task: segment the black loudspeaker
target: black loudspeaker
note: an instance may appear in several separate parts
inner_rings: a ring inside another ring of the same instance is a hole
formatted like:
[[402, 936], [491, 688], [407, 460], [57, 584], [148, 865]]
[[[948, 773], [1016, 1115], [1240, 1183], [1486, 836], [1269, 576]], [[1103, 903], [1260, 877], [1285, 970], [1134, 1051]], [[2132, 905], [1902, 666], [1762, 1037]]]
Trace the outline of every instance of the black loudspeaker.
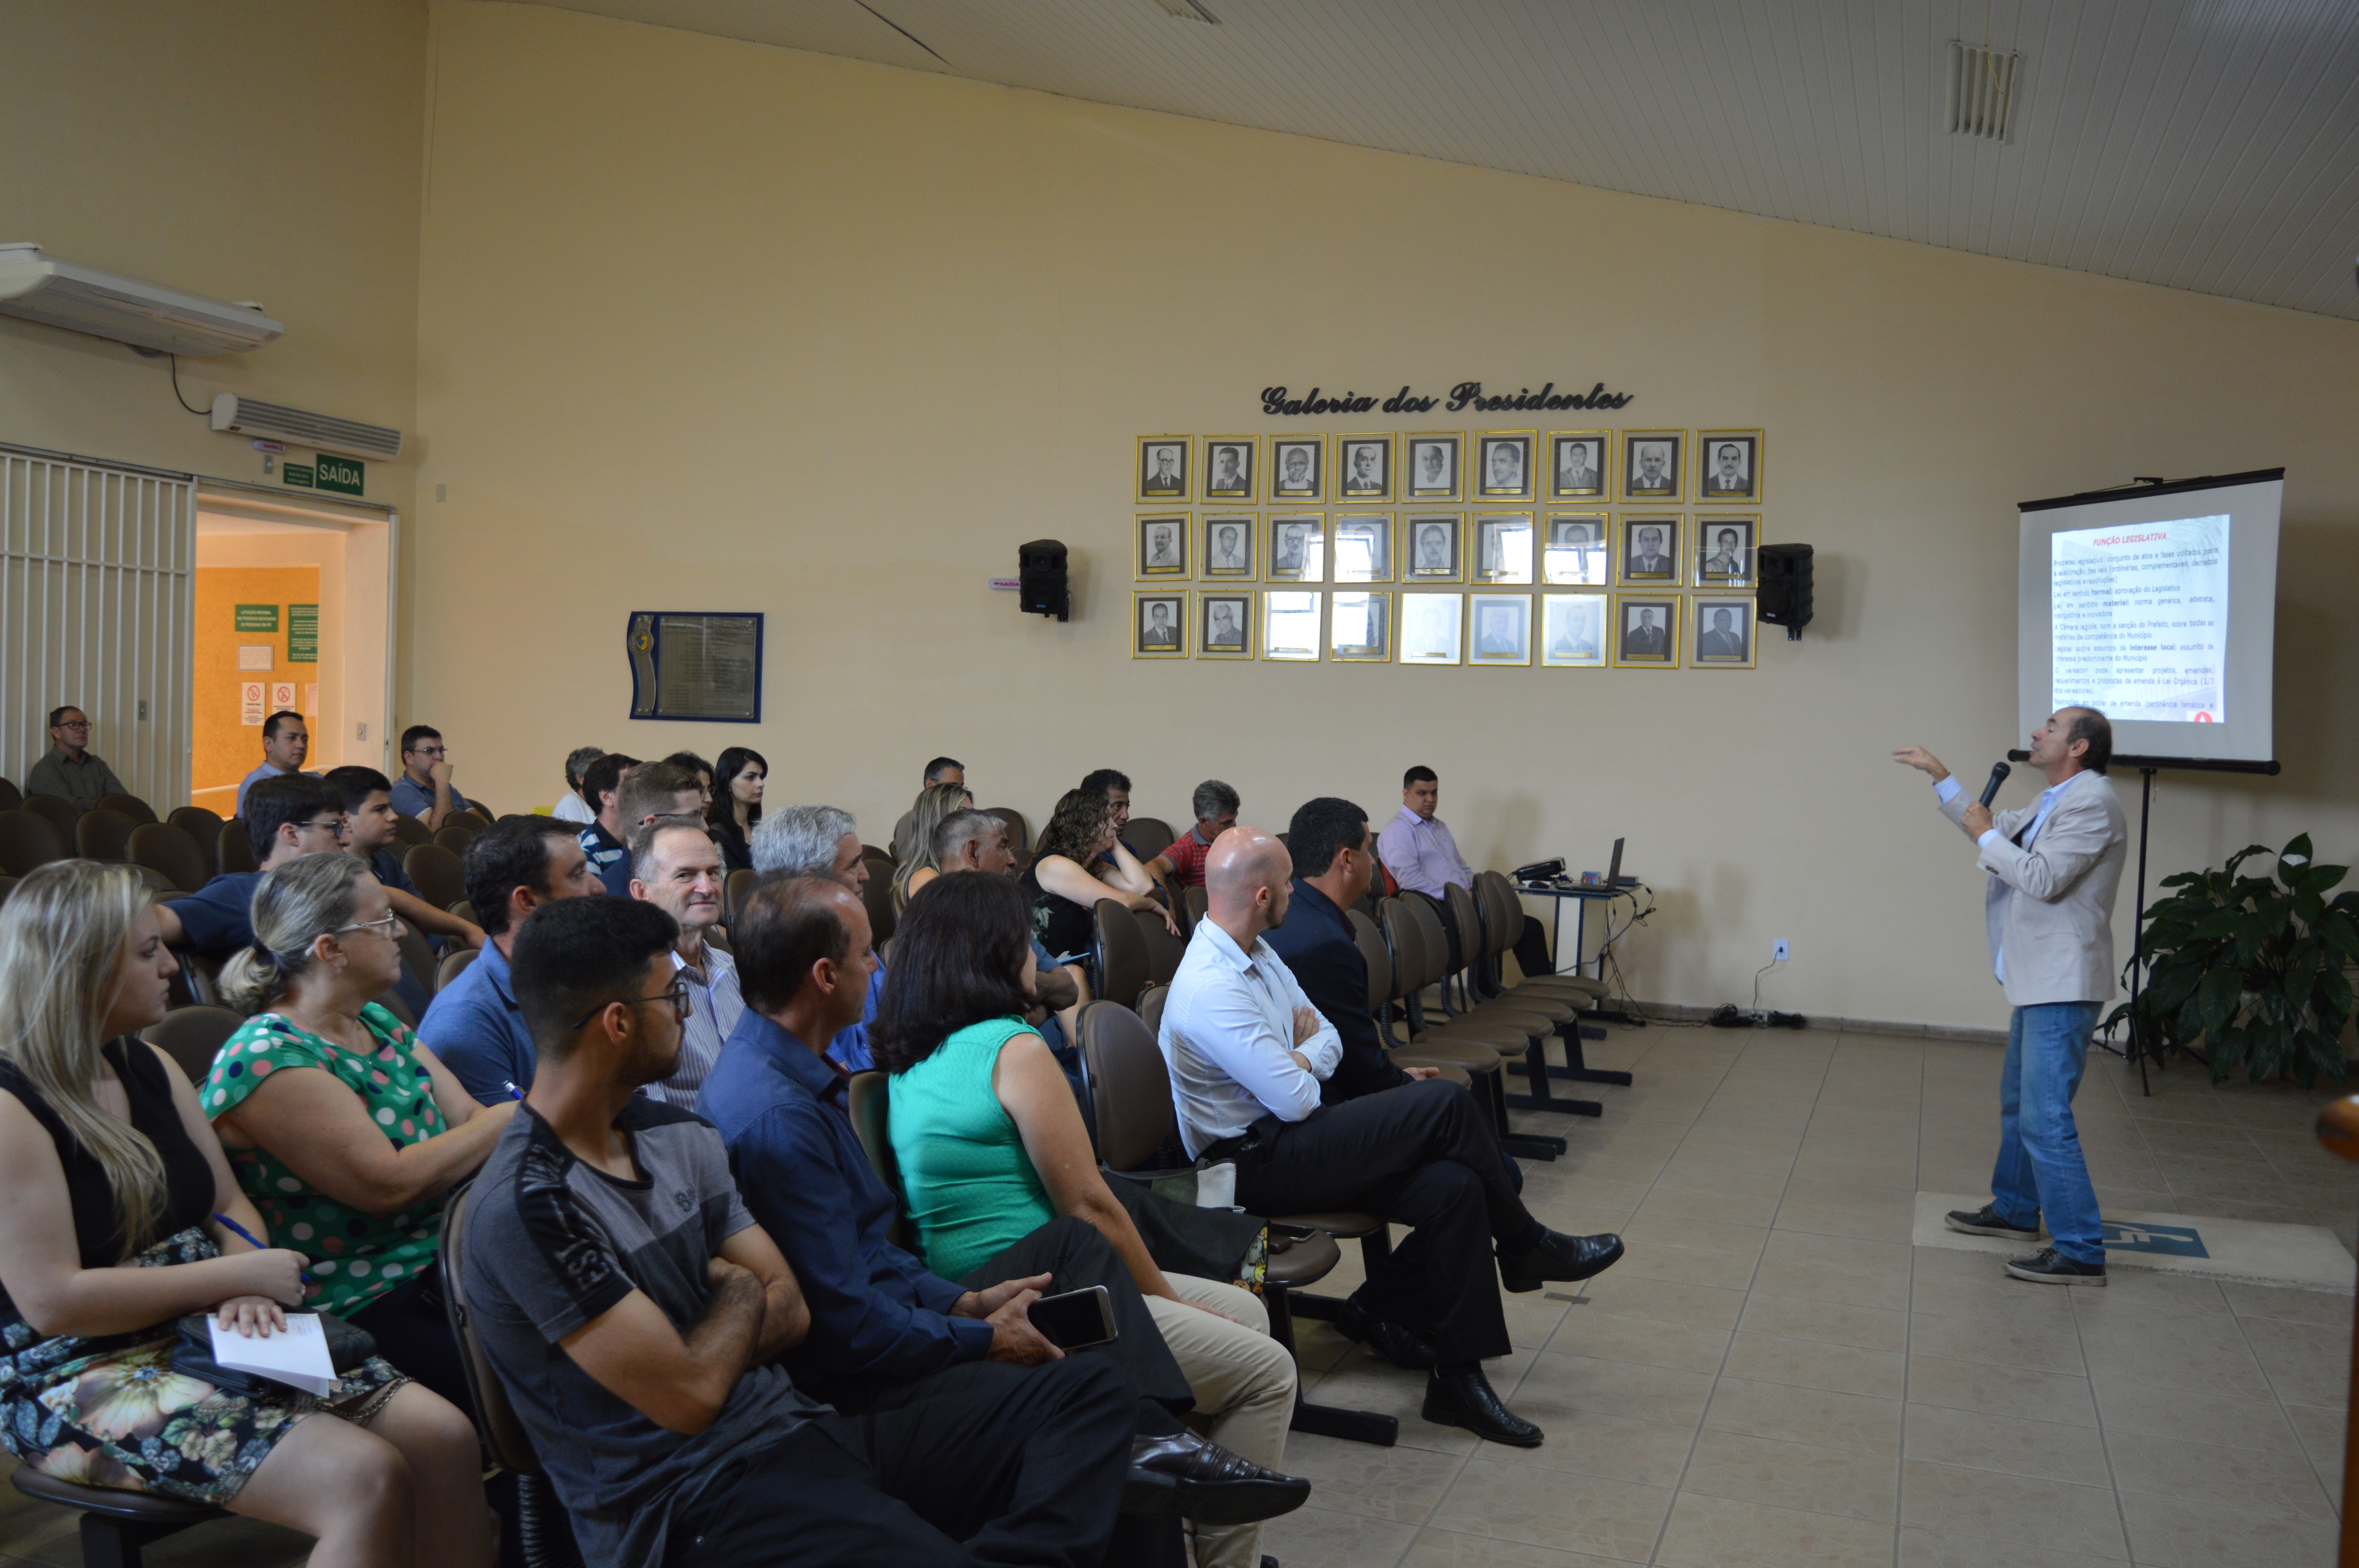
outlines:
[[1756, 608], [1758, 621], [1786, 627], [1789, 640], [1799, 640], [1802, 629], [1813, 619], [1813, 547], [1807, 544], [1765, 544], [1757, 550], [1758, 590]]
[[1022, 612], [1053, 616], [1061, 622], [1069, 620], [1070, 601], [1068, 589], [1066, 546], [1052, 538], [1029, 542], [1019, 547], [1020, 606]]

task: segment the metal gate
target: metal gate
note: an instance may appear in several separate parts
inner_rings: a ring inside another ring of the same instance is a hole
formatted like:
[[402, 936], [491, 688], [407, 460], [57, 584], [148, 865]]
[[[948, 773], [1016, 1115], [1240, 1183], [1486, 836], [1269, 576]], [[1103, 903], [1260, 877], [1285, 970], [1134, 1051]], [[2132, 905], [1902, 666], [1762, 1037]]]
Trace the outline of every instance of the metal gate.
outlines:
[[50, 747], [45, 721], [50, 709], [70, 703], [91, 719], [90, 746], [130, 789], [162, 814], [188, 802], [190, 783], [195, 486], [190, 476], [0, 449], [0, 773], [23, 787], [27, 773]]

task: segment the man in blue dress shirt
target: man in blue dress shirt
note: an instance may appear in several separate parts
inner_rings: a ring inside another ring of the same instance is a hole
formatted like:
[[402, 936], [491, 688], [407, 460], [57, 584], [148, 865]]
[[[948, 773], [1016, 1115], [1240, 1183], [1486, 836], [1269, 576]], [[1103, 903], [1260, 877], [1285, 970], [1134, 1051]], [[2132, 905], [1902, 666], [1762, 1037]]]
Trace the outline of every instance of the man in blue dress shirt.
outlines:
[[426, 725], [413, 725], [404, 731], [399, 744], [404, 774], [391, 785], [390, 797], [394, 809], [424, 824], [430, 830], [440, 830], [453, 814], [470, 809], [470, 804], [451, 781], [453, 770], [440, 732]]

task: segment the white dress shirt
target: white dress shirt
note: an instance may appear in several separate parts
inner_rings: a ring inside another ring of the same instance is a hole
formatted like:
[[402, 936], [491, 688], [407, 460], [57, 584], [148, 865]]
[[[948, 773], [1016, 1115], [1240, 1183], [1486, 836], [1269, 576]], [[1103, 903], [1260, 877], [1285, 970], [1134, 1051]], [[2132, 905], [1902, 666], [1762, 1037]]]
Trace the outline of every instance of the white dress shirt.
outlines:
[[[1199, 921], [1168, 994], [1158, 1041], [1172, 1083], [1174, 1104], [1184, 1145], [1192, 1159], [1212, 1144], [1242, 1135], [1266, 1113], [1288, 1122], [1301, 1121], [1321, 1106], [1319, 1084], [1332, 1075], [1342, 1056], [1343, 1044], [1336, 1028], [1321, 1016], [1318, 1032], [1299, 1047], [1294, 1045], [1294, 1009], [1312, 1006], [1288, 968], [1266, 941], [1256, 937], [1249, 954], [1211, 919]], [[1296, 1050], [1311, 1065], [1308, 1073], [1292, 1057]]]
[[[2062, 792], [2071, 784], [2071, 778], [2049, 787], [2037, 799], [2033, 817], [2021, 831], [2019, 845], [2027, 849], [2034, 842]], [[1987, 934], [1996, 979], [2004, 986], [2006, 978], [2002, 946], [2003, 925], [1995, 904], [1986, 914]], [[1945, 806], [1963, 791], [1954, 774], [1935, 783], [1937, 796]], [[2003, 837], [1995, 826], [1977, 837], [1977, 847], [1985, 846], [1994, 838]]]
[[644, 1093], [665, 1103], [692, 1108], [705, 1077], [712, 1072], [725, 1042], [745, 1011], [732, 957], [707, 941], [701, 947], [701, 978], [674, 951], [675, 972], [683, 974], [690, 994], [691, 1013], [683, 1024], [681, 1054], [675, 1073], [659, 1082], [646, 1086]]

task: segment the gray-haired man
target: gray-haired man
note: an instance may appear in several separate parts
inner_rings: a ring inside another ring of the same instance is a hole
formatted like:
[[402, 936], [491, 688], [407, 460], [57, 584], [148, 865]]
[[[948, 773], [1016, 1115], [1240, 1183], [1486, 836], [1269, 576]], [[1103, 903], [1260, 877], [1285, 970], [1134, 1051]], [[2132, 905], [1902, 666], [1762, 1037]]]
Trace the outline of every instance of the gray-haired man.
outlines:
[[[754, 868], [765, 880], [810, 875], [829, 878], [861, 895], [869, 879], [853, 815], [829, 805], [795, 806], [773, 816], [766, 816], [756, 827], [749, 846]], [[875, 1017], [886, 969], [881, 957], [868, 985], [864, 1013], [860, 1022], [837, 1033], [826, 1054], [851, 1072], [865, 1071], [874, 1065], [866, 1037]]]

